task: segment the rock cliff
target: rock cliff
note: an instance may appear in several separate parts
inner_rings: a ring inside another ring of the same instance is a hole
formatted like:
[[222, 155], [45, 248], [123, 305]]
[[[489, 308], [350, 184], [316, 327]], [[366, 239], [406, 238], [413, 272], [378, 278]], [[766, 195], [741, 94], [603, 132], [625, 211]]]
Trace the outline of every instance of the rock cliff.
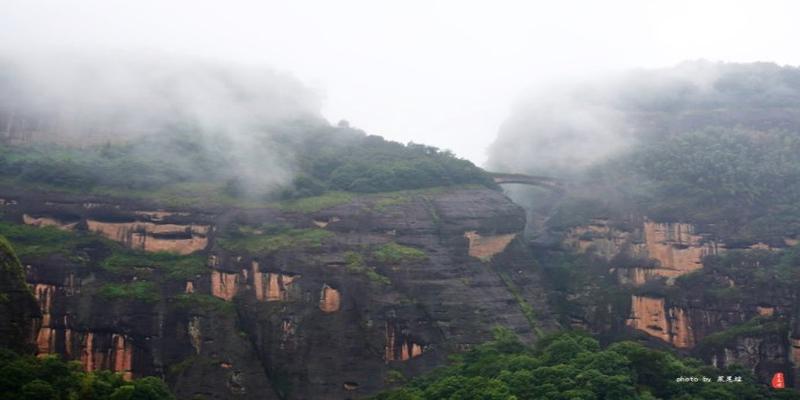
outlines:
[[681, 222], [657, 222], [642, 217], [616, 221], [595, 218], [590, 224], [572, 227], [564, 232], [561, 248], [593, 260], [594, 273], [600, 284], [582, 286], [571, 295], [574, 302], [567, 320], [610, 338], [636, 337], [637, 332], [656, 344], [663, 343], [722, 368], [736, 364], [750, 369], [766, 383], [777, 371], [786, 374], [788, 385], [794, 385], [797, 379], [796, 351], [791, 338], [797, 337], [796, 290], [781, 272], [781, 268], [793, 268], [791, 240], [785, 240], [783, 246], [769, 246], [762, 243], [736, 243], [735, 247], [725, 244], [726, 238], [702, 231], [697, 225]]
[[503, 324], [528, 341], [557, 326], [550, 316], [539, 270], [521, 236], [525, 223], [524, 211], [500, 193], [486, 189], [463, 188], [409, 193], [389, 201], [379, 195], [359, 196], [343, 204], [302, 211], [278, 207], [166, 209], [158, 204], [111, 198], [9, 190], [4, 194], [3, 219], [35, 229], [56, 229], [76, 239], [76, 254], [33, 254], [22, 258], [42, 316], [28, 328], [39, 353], [56, 353], [81, 362], [86, 370], [106, 369], [122, 373], [126, 378], [150, 375], [163, 376], [179, 397], [285, 399], [361, 397], [390, 386], [400, 376], [413, 376], [442, 364], [448, 356], [491, 338], [492, 327]]

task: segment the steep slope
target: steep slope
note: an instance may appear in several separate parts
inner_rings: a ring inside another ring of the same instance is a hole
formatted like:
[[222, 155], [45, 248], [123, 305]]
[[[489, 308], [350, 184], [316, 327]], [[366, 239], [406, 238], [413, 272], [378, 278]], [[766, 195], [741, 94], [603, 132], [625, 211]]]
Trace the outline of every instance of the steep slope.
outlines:
[[[352, 398], [375, 392], [393, 383], [398, 375], [412, 376], [441, 364], [449, 355], [490, 339], [493, 326], [506, 326], [529, 341], [554, 328], [539, 281], [539, 272], [521, 237], [525, 212], [497, 191], [473, 186], [356, 196], [332, 206], [319, 197], [258, 208], [166, 208], [158, 204], [114, 198], [4, 188], [4, 231], [23, 249], [22, 258], [31, 266], [27, 276], [45, 316], [36, 327], [39, 353], [58, 353], [81, 362], [86, 370], [108, 369], [136, 377], [147, 375], [164, 376], [180, 399], [200, 395], [210, 398]], [[37, 247], [45, 233], [55, 239], [55, 248]]]
[[0, 347], [13, 349], [23, 352], [27, 352], [32, 348], [30, 340], [30, 326], [34, 318], [39, 316], [39, 310], [30, 291], [25, 282], [25, 272], [18, 260], [11, 246], [4, 237], [0, 236]]
[[[631, 72], [607, 81], [575, 84], [553, 98], [559, 105], [579, 103], [575, 114], [553, 112], [546, 98], [521, 104], [494, 146], [494, 164], [530, 173], [557, 173], [566, 179], [566, 191], [553, 195], [517, 190], [510, 195], [529, 210], [529, 220], [536, 222], [537, 254], [552, 289], [551, 306], [562, 323], [589, 329], [609, 341], [627, 337], [647, 338], [655, 346], [669, 346], [718, 366], [743, 365], [766, 383], [778, 372], [786, 374], [788, 384], [797, 385], [797, 269], [799, 178], [800, 70], [769, 64], [724, 64], [694, 62], [668, 69]], [[572, 144], [586, 137], [605, 142], [596, 151]], [[553, 136], [563, 139], [549, 142], [550, 147], [538, 145]], [[542, 129], [542, 121], [559, 129]], [[572, 157], [576, 162], [563, 164]]]

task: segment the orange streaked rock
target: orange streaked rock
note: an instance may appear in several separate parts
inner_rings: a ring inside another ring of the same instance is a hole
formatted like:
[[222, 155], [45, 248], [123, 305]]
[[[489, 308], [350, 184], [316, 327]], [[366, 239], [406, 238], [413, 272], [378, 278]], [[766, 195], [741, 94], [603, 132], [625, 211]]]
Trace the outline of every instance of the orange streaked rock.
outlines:
[[114, 343], [113, 360], [113, 366], [112, 371], [122, 373], [123, 377], [127, 382], [133, 379], [132, 366], [133, 351], [131, 343], [125, 336], [117, 334], [112, 335], [112, 342]]
[[685, 311], [681, 308], [673, 307], [669, 309], [670, 337], [671, 342], [675, 347], [682, 348], [688, 348], [694, 346], [694, 337], [691, 326], [691, 323]]
[[632, 295], [631, 316], [626, 322], [627, 325], [680, 348], [687, 348], [694, 346], [694, 338], [690, 320], [683, 309], [675, 307], [665, 310], [665, 299]]
[[650, 335], [658, 338], [666, 342], [670, 342], [669, 338], [667, 322], [664, 309], [664, 299], [639, 296], [632, 296], [631, 312], [631, 316], [627, 321], [627, 325], [635, 329], [640, 330]]
[[211, 276], [211, 287], [213, 296], [229, 301], [237, 294], [238, 288], [238, 274], [232, 273], [227, 273], [220, 271], [212, 271]]
[[[693, 271], [702, 268], [702, 258], [708, 255], [713, 255], [719, 252], [721, 246], [712, 242], [704, 243], [702, 236], [696, 234], [694, 225], [682, 223], [657, 223], [650, 221], [645, 221], [644, 226], [645, 245], [650, 258], [657, 260], [659, 264], [657, 271], [659, 275], [671, 277], [679, 276]], [[675, 272], [662, 271], [666, 269]]]
[[[158, 224], [151, 222], [127, 222], [123, 223], [113, 222], [103, 222], [91, 220], [87, 220], [87, 225], [89, 230], [100, 234], [108, 238], [122, 243], [131, 248], [151, 252], [166, 251], [181, 254], [189, 254], [206, 248], [208, 244], [207, 235], [211, 227], [205, 225], [196, 225]], [[177, 238], [159, 237], [157, 235], [167, 236], [172, 235], [178, 236]], [[179, 237], [188, 235], [188, 238]]]
[[288, 301], [290, 298], [290, 292], [291, 286], [300, 275], [290, 275], [273, 272], [261, 272], [259, 264], [254, 261], [252, 265], [253, 284], [257, 300], [262, 301]]
[[81, 362], [85, 371], [90, 372], [95, 370], [94, 349], [94, 335], [91, 331], [84, 336], [84, 342], [82, 347], [81, 358]]
[[337, 312], [340, 308], [340, 303], [341, 301], [340, 294], [337, 290], [332, 288], [326, 284], [324, 284], [320, 296], [319, 307], [323, 312], [330, 313]]
[[73, 230], [79, 222], [65, 223], [52, 218], [44, 217], [33, 217], [27, 214], [23, 214], [23, 220], [24, 224], [29, 225], [40, 227], [55, 227], [62, 230]]
[[610, 260], [622, 251], [626, 244], [630, 242], [632, 234], [610, 227], [607, 220], [595, 219], [588, 225], [573, 227], [566, 234], [563, 242], [565, 246], [575, 249], [581, 253], [591, 251], [607, 260]]
[[490, 236], [483, 236], [474, 231], [469, 231], [464, 233], [464, 237], [468, 238], [469, 244], [469, 248], [468, 252], [470, 256], [478, 258], [484, 261], [488, 261], [493, 256], [505, 250], [505, 249], [517, 235], [516, 233]]
[[55, 350], [55, 331], [52, 324], [52, 312], [53, 302], [56, 291], [56, 286], [47, 284], [35, 284], [33, 287], [33, 293], [39, 307], [42, 317], [39, 321], [34, 321], [34, 326], [36, 337], [37, 354], [41, 355], [53, 353]]
[[398, 335], [394, 324], [387, 321], [385, 329], [385, 351], [384, 358], [385, 362], [396, 361], [405, 361], [422, 355], [424, 349], [419, 344], [415, 343], [406, 335], [402, 334]]
[[757, 311], [760, 316], [773, 316], [775, 312], [775, 308], [770, 306], [757, 306]]

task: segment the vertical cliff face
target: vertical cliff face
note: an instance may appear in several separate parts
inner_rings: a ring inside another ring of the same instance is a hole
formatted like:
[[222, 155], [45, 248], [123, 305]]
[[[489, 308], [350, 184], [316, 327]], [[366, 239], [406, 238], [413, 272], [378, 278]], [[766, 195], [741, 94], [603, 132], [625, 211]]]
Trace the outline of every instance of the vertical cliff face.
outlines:
[[33, 292], [38, 304], [41, 315], [41, 319], [34, 322], [33, 330], [38, 332], [36, 337], [37, 351], [40, 354], [47, 354], [55, 351], [55, 342], [54, 327], [52, 322], [53, 300], [56, 288], [54, 285], [42, 284], [35, 284], [33, 287]]
[[340, 293], [337, 290], [330, 287], [326, 284], [324, 284], [320, 294], [320, 301], [319, 306], [320, 310], [327, 313], [331, 313], [339, 311], [340, 307], [341, 297]]
[[212, 295], [227, 301], [231, 301], [238, 291], [238, 286], [239, 276], [235, 273], [227, 273], [220, 271], [211, 271], [211, 287]]
[[394, 361], [405, 361], [423, 354], [423, 346], [414, 342], [413, 338], [409, 337], [408, 329], [398, 328], [398, 324], [394, 321], [387, 321], [386, 326], [386, 340], [384, 360], [388, 363]]
[[[150, 252], [166, 251], [181, 254], [188, 254], [205, 249], [208, 244], [207, 238], [209, 227], [202, 225], [185, 225], [145, 222], [106, 222], [88, 219], [86, 223], [89, 230], [100, 234], [112, 240], [118, 241], [134, 249], [142, 250]], [[157, 219], [164, 218], [155, 212], [148, 212], [140, 211], [139, 215], [151, 217], [155, 214]]]
[[563, 241], [564, 245], [581, 253], [591, 253], [610, 261], [623, 258], [627, 261], [622, 265], [611, 265], [622, 284], [643, 285], [647, 282], [664, 279], [669, 285], [677, 278], [702, 268], [703, 257], [719, 254], [725, 250], [725, 245], [709, 236], [697, 233], [697, 229], [694, 225], [685, 223], [657, 222], [644, 219], [639, 226], [635, 225], [629, 230], [610, 226], [611, 221], [598, 219], [588, 225], [573, 227], [567, 233]]
[[[494, 325], [507, 326], [528, 341], [553, 328], [537, 268], [520, 235], [526, 224], [523, 211], [498, 192], [481, 189], [458, 189], [411, 194], [386, 206], [380, 195], [357, 197], [353, 201], [308, 213], [286, 212], [277, 209], [165, 210], [157, 206], [73, 197], [55, 199], [22, 193], [6, 211], [5, 218], [34, 228], [55, 227], [81, 239], [81, 258], [50, 255], [30, 258], [27, 276], [42, 316], [25, 330], [40, 353], [56, 353], [80, 362], [86, 370], [105, 369], [122, 373], [126, 378], [153, 375], [163, 376], [179, 397], [286, 399], [317, 398], [341, 399], [365, 396], [385, 388], [391, 374], [414, 376], [444, 363], [449, 355], [490, 339]], [[199, 258], [202, 268], [191, 267]], [[97, 238], [111, 239], [124, 247]]]
[[627, 321], [627, 325], [679, 348], [688, 348], [694, 346], [694, 337], [690, 321], [685, 310], [677, 307], [665, 307], [665, 299], [632, 295], [631, 300], [631, 316]]
[[[700, 231], [696, 225], [680, 222], [656, 222], [643, 218], [632, 217], [624, 221], [592, 220], [590, 224], [574, 227], [564, 233], [563, 249], [587, 257], [602, 277], [598, 276], [594, 285], [587, 285], [570, 296], [576, 300], [570, 316], [585, 328], [614, 339], [636, 336], [667, 344], [720, 367], [736, 364], [749, 368], [766, 383], [776, 371], [791, 374], [798, 369], [787, 324], [796, 320], [793, 306], [796, 296], [793, 289], [781, 279], [780, 265], [790, 262], [781, 256], [781, 244], [738, 243], [736, 248], [726, 247], [724, 238]], [[604, 317], [597, 318], [598, 310]]]
[[696, 229], [694, 225], [683, 223], [658, 223], [646, 220], [643, 228], [645, 240], [645, 245], [648, 256], [658, 262], [658, 267], [653, 270], [654, 275], [670, 278], [674, 278], [694, 271], [703, 267], [702, 258], [708, 255], [713, 255], [719, 252], [722, 246], [695, 233]]
[[492, 256], [493, 256], [504, 251], [505, 249], [517, 235], [516, 233], [499, 235], [483, 236], [474, 231], [470, 231], [463, 234], [469, 241], [469, 255], [480, 259], [486, 261], [490, 260]]

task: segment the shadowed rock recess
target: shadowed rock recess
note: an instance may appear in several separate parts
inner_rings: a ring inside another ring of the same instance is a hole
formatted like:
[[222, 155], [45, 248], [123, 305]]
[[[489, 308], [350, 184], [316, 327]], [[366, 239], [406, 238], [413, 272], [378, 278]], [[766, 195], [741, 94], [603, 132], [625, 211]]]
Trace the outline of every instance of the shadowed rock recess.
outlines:
[[355, 196], [351, 201], [310, 212], [283, 211], [279, 208], [248, 208], [167, 209], [156, 204], [110, 198], [4, 189], [2, 215], [8, 226], [57, 235], [74, 246], [65, 251], [39, 252], [32, 248], [22, 254], [24, 267], [41, 315], [26, 329], [39, 354], [55, 353], [80, 362], [87, 371], [105, 369], [122, 373], [126, 379], [151, 375], [163, 377], [179, 398], [250, 399], [342, 399], [365, 396], [385, 388], [397, 373], [412, 377], [444, 363], [448, 355], [491, 339], [493, 326], [506, 326], [528, 341], [554, 328], [537, 268], [521, 236], [525, 222], [525, 212], [497, 190], [470, 188], [410, 193], [400, 201], [382, 202], [380, 195]]

